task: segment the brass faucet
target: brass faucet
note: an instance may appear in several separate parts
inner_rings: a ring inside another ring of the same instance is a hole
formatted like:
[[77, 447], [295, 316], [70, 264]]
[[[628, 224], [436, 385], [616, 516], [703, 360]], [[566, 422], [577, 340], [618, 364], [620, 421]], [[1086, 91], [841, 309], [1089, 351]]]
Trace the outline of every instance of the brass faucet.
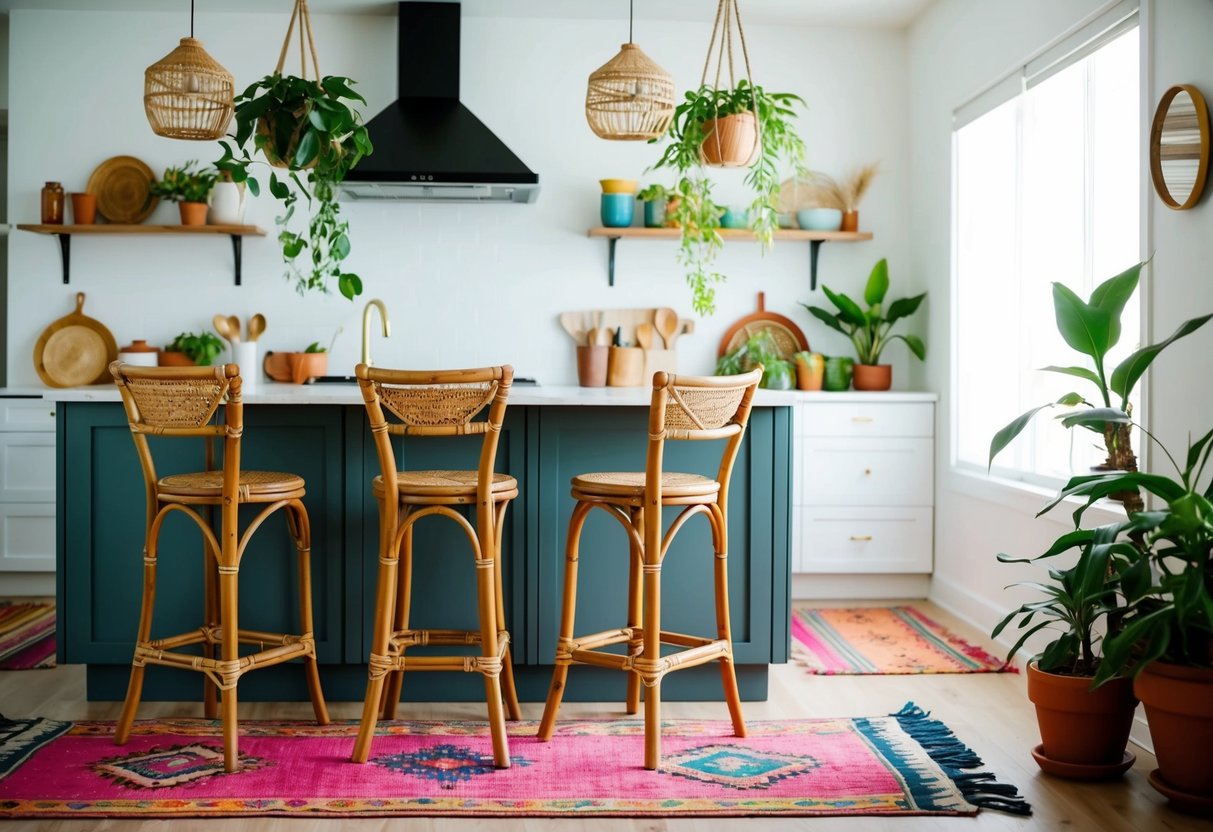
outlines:
[[369, 300], [364, 308], [362, 323], [362, 342], [361, 359], [362, 363], [368, 366], [372, 366], [370, 351], [370, 329], [371, 313], [373, 308], [378, 308], [382, 327], [382, 334], [385, 338], [390, 336], [390, 324], [386, 308], [382, 300], [378, 299]]

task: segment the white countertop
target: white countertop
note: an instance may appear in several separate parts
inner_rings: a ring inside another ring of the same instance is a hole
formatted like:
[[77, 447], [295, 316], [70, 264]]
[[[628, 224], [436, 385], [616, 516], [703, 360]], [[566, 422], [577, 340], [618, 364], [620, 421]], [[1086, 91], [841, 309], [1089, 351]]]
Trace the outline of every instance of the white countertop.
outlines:
[[[575, 386], [523, 385], [512, 386], [509, 400], [511, 405], [541, 406], [649, 406], [652, 392], [647, 388], [587, 388]], [[262, 381], [252, 390], [245, 388], [244, 400], [246, 404], [290, 404], [361, 405], [362, 399], [356, 384], [331, 384], [299, 385]], [[815, 392], [758, 390], [755, 400], [755, 406], [788, 406], [803, 402], [913, 402], [934, 401], [939, 397], [933, 393], [896, 391], [880, 392]], [[48, 401], [89, 402], [117, 402], [120, 398], [117, 389], [111, 385], [92, 386], [56, 389], [48, 388], [0, 388], [0, 395], [31, 395], [40, 392]], [[21, 393], [6, 393], [5, 390], [21, 390]]]

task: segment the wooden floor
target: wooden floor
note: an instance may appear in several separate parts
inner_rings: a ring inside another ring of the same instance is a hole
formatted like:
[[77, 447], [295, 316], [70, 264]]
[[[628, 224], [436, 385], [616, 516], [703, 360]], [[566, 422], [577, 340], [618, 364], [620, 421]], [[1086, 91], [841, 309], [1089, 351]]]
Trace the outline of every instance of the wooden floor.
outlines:
[[[0, 830], [146, 830], [171, 828], [175, 832], [271, 832], [403, 830], [479, 830], [565, 832], [609, 830], [623, 832], [705, 832], [729, 829], [882, 832], [1021, 830], [1126, 831], [1206, 830], [1213, 824], [1171, 811], [1145, 779], [1155, 764], [1151, 755], [1137, 748], [1137, 765], [1118, 783], [1080, 785], [1041, 775], [1028, 751], [1039, 741], [1032, 708], [1025, 698], [1022, 674], [827, 677], [809, 676], [794, 664], [773, 667], [770, 700], [744, 706], [749, 720], [876, 715], [891, 713], [910, 700], [929, 710], [981, 756], [1000, 781], [1016, 784], [1032, 804], [1035, 814], [1027, 819], [984, 810], [975, 818], [948, 817], [741, 819], [455, 819], [437, 818], [345, 820], [287, 819], [212, 820], [134, 821], [56, 821], [0, 823]], [[43, 671], [0, 672], [0, 709], [7, 717], [40, 716], [61, 719], [117, 719], [120, 704], [85, 701], [83, 666], [67, 666]], [[402, 708], [401, 717], [421, 719], [483, 719], [483, 705], [429, 703]], [[240, 706], [241, 719], [312, 718], [308, 703], [247, 703]], [[667, 718], [726, 718], [722, 703], [668, 703], [662, 715]], [[612, 716], [621, 713], [620, 705], [566, 703], [561, 718]], [[202, 715], [196, 704], [146, 703], [139, 717]], [[976, 643], [991, 646], [984, 637], [934, 606], [918, 603], [927, 614]], [[329, 703], [333, 718], [358, 718], [359, 703]], [[523, 718], [539, 719], [542, 703], [523, 703]]]

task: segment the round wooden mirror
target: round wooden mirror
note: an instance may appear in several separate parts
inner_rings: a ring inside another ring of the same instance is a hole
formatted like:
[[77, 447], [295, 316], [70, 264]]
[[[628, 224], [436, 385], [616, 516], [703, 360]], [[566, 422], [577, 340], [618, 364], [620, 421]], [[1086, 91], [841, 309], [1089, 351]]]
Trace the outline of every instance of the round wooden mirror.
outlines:
[[1208, 169], [1210, 145], [1210, 124], [1205, 99], [1193, 85], [1172, 86], [1162, 97], [1155, 112], [1150, 136], [1150, 161], [1153, 184], [1161, 200], [1171, 208], [1179, 210], [1192, 208], [1201, 197]]

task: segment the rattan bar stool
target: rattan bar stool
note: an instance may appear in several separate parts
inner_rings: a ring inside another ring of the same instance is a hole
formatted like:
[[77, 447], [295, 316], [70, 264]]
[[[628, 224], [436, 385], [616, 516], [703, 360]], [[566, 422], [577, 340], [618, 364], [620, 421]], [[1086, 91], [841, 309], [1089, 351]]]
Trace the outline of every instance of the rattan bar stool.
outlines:
[[[313, 632], [310, 565], [310, 523], [303, 501], [305, 482], [295, 474], [240, 470], [243, 423], [242, 384], [237, 364], [216, 367], [146, 368], [114, 362], [109, 366], [124, 405], [145, 480], [147, 504], [142, 603], [131, 677], [114, 742], [126, 744], [139, 705], [146, 664], [155, 664], [204, 673], [204, 708], [207, 718], [216, 717], [216, 689], [220, 692], [226, 771], [238, 770], [237, 682], [244, 673], [301, 657], [316, 719], [322, 725], [330, 722], [319, 679]], [[238, 568], [253, 534], [269, 516], [282, 508], [298, 552], [300, 634], [284, 634], [238, 629]], [[204, 623], [193, 631], [154, 640], [150, 639], [157, 574], [158, 541], [163, 521], [175, 510], [183, 513], [197, 524], [203, 537], [207, 563], [204, 575]], [[208, 470], [157, 477], [146, 436], [204, 437]], [[264, 506], [241, 534], [238, 526], [238, 507], [247, 504]], [[199, 508], [219, 507], [220, 527], [218, 538]], [[222, 469], [213, 471], [215, 437], [223, 438]], [[201, 656], [174, 650], [189, 645], [201, 645]], [[211, 421], [226, 396], [222, 424]], [[257, 645], [258, 650], [241, 656], [240, 644]]]
[[[512, 366], [430, 372], [381, 369], [359, 364], [356, 368], [382, 472], [372, 483], [380, 518], [379, 566], [368, 683], [360, 729], [352, 757], [354, 762], [366, 762], [381, 707], [385, 719], [394, 719], [405, 670], [479, 672], [484, 679], [495, 766], [506, 769], [510, 764], [502, 700], [512, 721], [521, 718], [512, 670], [509, 634], [505, 627], [500, 556], [503, 519], [508, 504], [519, 494], [516, 479], [493, 471], [513, 373]], [[457, 523], [466, 534], [475, 560], [479, 631], [414, 629], [409, 620], [413, 554], [412, 533], [416, 522], [426, 516], [443, 516]], [[446, 437], [482, 436], [478, 470], [398, 471], [390, 436]], [[478, 645], [481, 655], [406, 656], [409, 647], [424, 645]], [[474, 526], [454, 507], [475, 505], [476, 521]], [[486, 419], [474, 420], [487, 407]], [[389, 422], [385, 410], [400, 421]]]
[[[732, 470], [748, 422], [753, 396], [763, 371], [761, 367], [742, 375], [711, 377], [684, 377], [659, 372], [654, 375], [645, 472], [586, 473], [572, 478], [572, 496], [577, 500], [568, 529], [561, 624], [552, 680], [537, 739], [550, 741], [572, 663], [619, 669], [629, 673], [626, 709], [630, 715], [638, 712], [641, 683], [645, 688], [645, 769], [657, 769], [661, 758], [660, 685], [666, 673], [718, 660], [725, 694], [736, 737], [746, 735], [733, 662], [727, 586], [727, 494]], [[625, 627], [574, 637], [579, 538], [590, 510], [600, 507], [623, 524], [629, 540], [628, 610]], [[699, 513], [710, 522], [715, 553], [715, 604], [717, 631], [713, 638], [661, 630], [661, 565], [672, 540], [686, 522]], [[716, 478], [662, 471], [664, 446], [666, 440], [706, 440], [727, 439]], [[662, 510], [668, 506], [680, 511], [663, 535]], [[601, 651], [602, 647], [627, 643], [625, 654]], [[679, 649], [662, 656], [662, 645], [673, 645]]]

